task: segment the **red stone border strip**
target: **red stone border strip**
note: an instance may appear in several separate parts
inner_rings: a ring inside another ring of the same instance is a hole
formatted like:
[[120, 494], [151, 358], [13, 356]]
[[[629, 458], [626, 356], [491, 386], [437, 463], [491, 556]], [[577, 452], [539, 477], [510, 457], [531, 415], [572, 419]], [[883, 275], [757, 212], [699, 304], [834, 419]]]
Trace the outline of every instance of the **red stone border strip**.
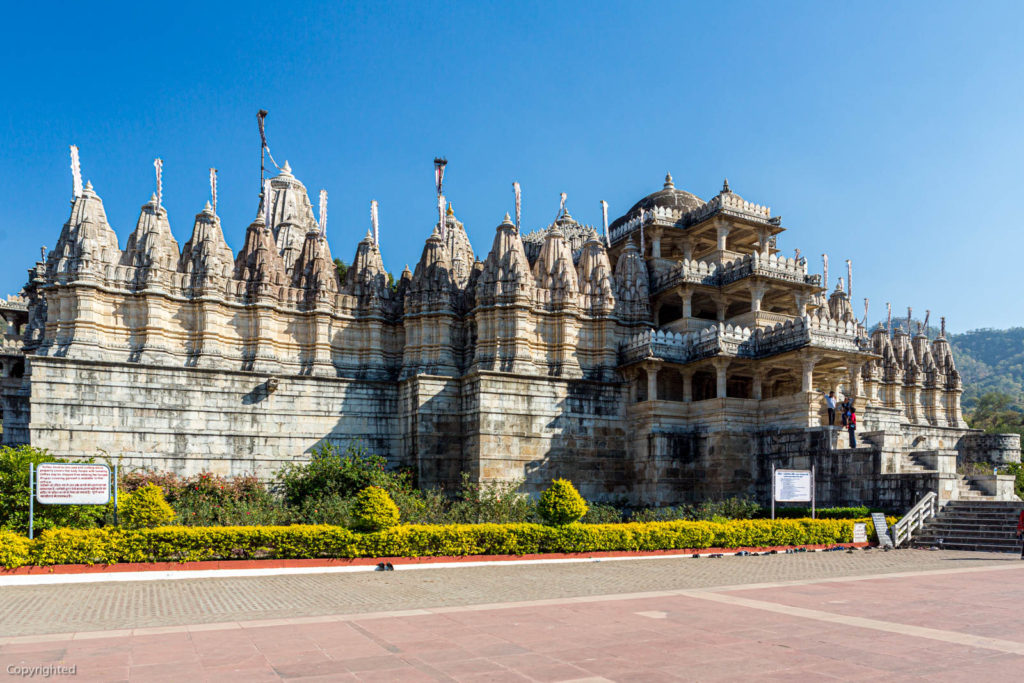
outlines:
[[488, 555], [352, 558], [272, 559], [218, 560], [183, 562], [122, 563], [110, 565], [71, 564], [42, 566], [25, 566], [12, 569], [0, 569], [0, 577], [27, 575], [84, 574], [106, 574], [126, 572], [271, 569], [286, 568], [349, 568], [370, 567], [389, 562], [396, 566], [463, 563], [514, 562], [556, 560], [618, 559], [684, 556], [717, 554], [732, 555], [742, 552], [758, 553], [799, 549], [817, 551], [839, 546], [845, 549], [866, 547], [873, 544], [863, 542], [791, 546], [685, 549], [646, 551], [602, 551], [583, 553], [551, 553], [520, 555]]

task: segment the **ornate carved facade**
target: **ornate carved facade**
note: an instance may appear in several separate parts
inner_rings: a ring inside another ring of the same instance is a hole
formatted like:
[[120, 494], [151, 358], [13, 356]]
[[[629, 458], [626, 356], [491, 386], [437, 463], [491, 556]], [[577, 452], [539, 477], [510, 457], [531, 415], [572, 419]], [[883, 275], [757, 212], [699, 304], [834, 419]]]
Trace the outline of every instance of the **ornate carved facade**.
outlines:
[[[947, 340], [877, 329], [871, 335], [855, 318], [843, 283], [829, 293], [804, 260], [782, 256], [775, 241], [784, 230], [768, 208], [749, 203], [726, 187], [708, 202], [675, 188], [671, 179], [611, 224], [607, 237], [575, 221], [564, 208], [549, 227], [522, 237], [508, 216], [497, 225], [490, 251], [480, 261], [450, 206], [443, 226], [429, 227], [420, 261], [392, 284], [372, 233], [358, 243], [344, 281], [339, 278], [305, 189], [285, 163], [235, 256], [225, 242], [218, 217], [209, 203], [196, 215], [190, 239], [180, 249], [156, 196], [145, 204], [123, 251], [91, 184], [75, 197], [55, 248], [29, 271], [22, 338], [28, 371], [4, 385], [4, 442], [28, 441], [63, 455], [91, 456], [101, 449], [139, 465], [178, 469], [268, 473], [325, 440], [347, 443], [355, 439], [417, 472], [421, 484], [455, 485], [464, 471], [480, 481], [523, 478], [535, 489], [554, 476], [568, 476], [592, 497], [674, 502], [721, 494], [765, 495], [766, 471], [790, 457], [839, 457], [845, 440], [823, 425], [823, 390], [852, 396], [859, 408], [865, 448], [850, 450], [862, 469], [837, 471], [822, 498], [846, 502], [912, 496], [916, 490], [885, 494], [884, 476], [913, 475], [912, 453], [929, 452], [972, 458], [960, 409], [961, 382]], [[842, 484], [843, 477], [875, 482], [868, 490]]]

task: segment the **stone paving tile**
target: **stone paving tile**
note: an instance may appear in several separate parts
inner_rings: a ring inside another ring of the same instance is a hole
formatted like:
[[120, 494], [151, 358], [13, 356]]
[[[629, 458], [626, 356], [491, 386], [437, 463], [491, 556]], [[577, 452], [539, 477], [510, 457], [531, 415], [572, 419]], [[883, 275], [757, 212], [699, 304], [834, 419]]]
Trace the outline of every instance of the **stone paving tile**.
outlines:
[[[723, 681], [743, 678], [801, 680], [1016, 680], [1024, 676], [1024, 656], [1000, 650], [1024, 639], [1024, 624], [1007, 616], [1024, 601], [1024, 565], [1001, 571], [886, 577], [762, 588], [735, 586], [728, 589], [646, 597], [610, 595], [602, 599], [505, 606], [387, 617], [331, 619], [315, 623], [294, 623], [284, 618], [275, 625], [241, 624], [225, 629], [131, 634], [48, 642], [0, 644], [0, 663], [77, 664], [77, 681], [265, 681], [298, 680], [502, 681], [506, 680]], [[942, 629], [955, 643], [841, 621], [862, 616], [881, 623]], [[771, 611], [740, 602], [719, 602], [717, 596], [817, 611], [808, 614]], [[983, 648], [971, 638], [995, 614], [1001, 629]], [[970, 613], [945, 626], [951, 594]], [[802, 556], [786, 556], [790, 574], [800, 576], [807, 566]], [[735, 558], [735, 565], [761, 577], [753, 561], [779, 558]], [[680, 563], [664, 580], [673, 587], [689, 565]], [[921, 569], [935, 569], [935, 553], [908, 553], [924, 560]], [[891, 571], [893, 558], [875, 553], [881, 572]], [[620, 576], [619, 592], [636, 589], [633, 581]], [[715, 565], [730, 579], [730, 564], [725, 557]], [[842, 556], [835, 552], [832, 568], [840, 573]], [[253, 594], [247, 604], [257, 607], [263, 598]], [[393, 608], [406, 607], [394, 597]]]
[[0, 593], [0, 636], [151, 627], [340, 614], [603, 595], [631, 591], [642, 592], [925, 570], [976, 567], [1014, 560], [1005, 554], [938, 552], [907, 550], [885, 553], [875, 550], [846, 553], [807, 553], [758, 557], [682, 558], [529, 565], [505, 565], [451, 569], [423, 569], [389, 572], [284, 575], [264, 577], [193, 579], [5, 587]]

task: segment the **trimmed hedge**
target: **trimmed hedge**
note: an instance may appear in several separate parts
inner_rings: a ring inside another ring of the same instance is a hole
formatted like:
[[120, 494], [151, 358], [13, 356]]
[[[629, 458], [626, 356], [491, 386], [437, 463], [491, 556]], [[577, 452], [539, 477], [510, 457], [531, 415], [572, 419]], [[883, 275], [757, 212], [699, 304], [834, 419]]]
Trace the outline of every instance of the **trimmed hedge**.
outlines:
[[[340, 526], [316, 525], [237, 527], [166, 527], [132, 530], [116, 528], [47, 530], [32, 542], [14, 533], [0, 531], [0, 564], [8, 568], [29, 565], [89, 564], [246, 559], [279, 559], [500, 555], [684, 549], [754, 547], [843, 543], [852, 541], [854, 520], [740, 520], [721, 523], [686, 521], [588, 525], [578, 524], [556, 527], [533, 524], [405, 525], [371, 533], [358, 533]], [[870, 520], [856, 520], [868, 522], [869, 534], [873, 532]]]

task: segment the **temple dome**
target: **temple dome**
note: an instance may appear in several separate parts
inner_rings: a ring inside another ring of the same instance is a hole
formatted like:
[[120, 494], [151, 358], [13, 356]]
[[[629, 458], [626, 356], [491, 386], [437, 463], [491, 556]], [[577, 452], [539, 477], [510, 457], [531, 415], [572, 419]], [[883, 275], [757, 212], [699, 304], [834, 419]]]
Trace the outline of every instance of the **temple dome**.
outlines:
[[613, 222], [610, 227], [614, 227], [626, 220], [635, 216], [640, 209], [649, 210], [656, 208], [667, 208], [683, 212], [687, 212], [703, 206], [705, 202], [698, 197], [688, 192], [675, 188], [670, 172], [665, 178], [665, 182], [662, 189], [646, 196], [634, 204], [624, 215]]
[[698, 197], [683, 190], [676, 189], [670, 174], [666, 174], [663, 189], [648, 195], [632, 206], [628, 213], [634, 213], [641, 208], [646, 209], [657, 207], [670, 208], [682, 211], [689, 211], [702, 206], [705, 202]]

